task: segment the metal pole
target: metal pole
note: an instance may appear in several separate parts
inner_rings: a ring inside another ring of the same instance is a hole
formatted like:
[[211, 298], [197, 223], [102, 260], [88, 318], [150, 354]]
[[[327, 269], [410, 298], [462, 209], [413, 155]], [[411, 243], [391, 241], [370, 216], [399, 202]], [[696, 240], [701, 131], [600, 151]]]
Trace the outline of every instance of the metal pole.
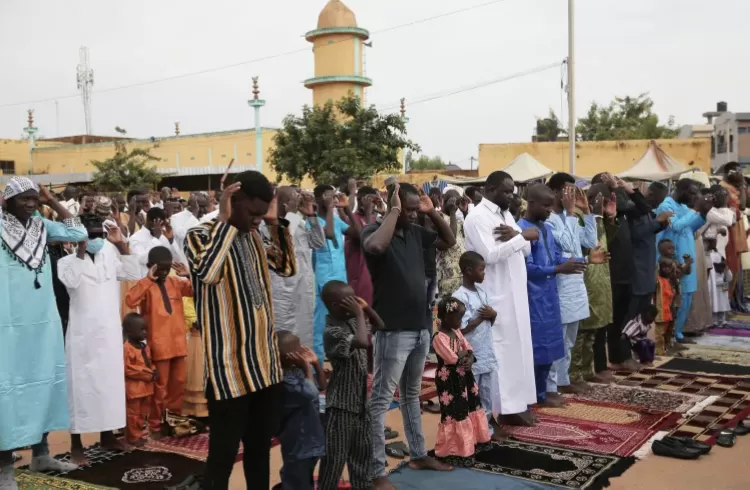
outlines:
[[569, 138], [569, 149], [570, 173], [575, 176], [576, 168], [576, 127], [575, 104], [575, 57], [574, 42], [575, 38], [574, 33], [574, 0], [568, 0], [568, 41], [569, 45], [568, 68], [568, 106], [569, 120], [568, 124]]
[[254, 105], [255, 131], [255, 141], [256, 163], [256, 171], [263, 173], [263, 164], [262, 155], [263, 151], [262, 136], [262, 128], [260, 122], [260, 105]]

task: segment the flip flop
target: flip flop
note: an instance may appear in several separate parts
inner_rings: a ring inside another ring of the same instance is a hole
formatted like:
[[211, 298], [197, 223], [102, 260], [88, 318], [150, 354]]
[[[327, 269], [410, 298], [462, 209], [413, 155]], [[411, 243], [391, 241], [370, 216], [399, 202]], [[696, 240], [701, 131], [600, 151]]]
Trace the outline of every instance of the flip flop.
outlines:
[[386, 455], [397, 459], [405, 459], [405, 454], [400, 450], [396, 448], [394, 448], [392, 444], [386, 444], [385, 449], [385, 451]]
[[399, 441], [388, 444], [387, 446], [391, 446], [390, 447], [400, 451], [406, 456], [410, 456], [410, 452], [408, 446], [402, 441]]
[[736, 442], [736, 435], [733, 431], [729, 429], [725, 429], [720, 432], [716, 439], [716, 443], [721, 447], [730, 448], [734, 446]]
[[399, 432], [393, 430], [386, 426], [384, 432], [385, 436], [385, 440], [391, 440], [396, 438], [399, 436]]

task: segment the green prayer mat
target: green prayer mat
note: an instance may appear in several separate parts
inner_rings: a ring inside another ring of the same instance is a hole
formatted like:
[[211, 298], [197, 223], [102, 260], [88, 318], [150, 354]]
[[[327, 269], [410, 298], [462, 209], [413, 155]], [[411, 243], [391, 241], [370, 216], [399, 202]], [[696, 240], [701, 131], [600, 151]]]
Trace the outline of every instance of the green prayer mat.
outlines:
[[39, 473], [35, 473], [26, 471], [16, 470], [16, 480], [20, 490], [44, 490], [51, 489], [74, 490], [104, 490], [112, 488], [94, 485], [87, 483], [63, 478], [50, 476]]

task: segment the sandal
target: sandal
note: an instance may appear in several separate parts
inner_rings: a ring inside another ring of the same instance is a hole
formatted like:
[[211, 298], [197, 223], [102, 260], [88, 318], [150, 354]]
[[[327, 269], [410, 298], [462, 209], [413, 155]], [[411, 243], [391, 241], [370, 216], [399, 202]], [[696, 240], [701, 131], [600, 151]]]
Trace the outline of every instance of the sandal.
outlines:
[[440, 414], [440, 408], [438, 403], [437, 405], [434, 401], [430, 400], [426, 400], [428, 401], [422, 402], [422, 409], [427, 412], [429, 413], [436, 414]]
[[736, 435], [742, 436], [747, 435], [750, 431], [750, 425], [746, 425], [744, 421], [740, 421], [736, 427], [733, 431]]
[[389, 444], [387, 445], [397, 450], [402, 452], [405, 456], [410, 456], [410, 452], [408, 446], [402, 441], [398, 441]]
[[385, 448], [385, 452], [387, 456], [392, 457], [398, 459], [405, 459], [405, 454], [400, 450], [396, 448], [391, 444], [386, 444]]
[[391, 428], [387, 426], [384, 428], [385, 440], [391, 440], [396, 438], [399, 436], [399, 432], [391, 429]]
[[725, 429], [720, 432], [716, 439], [716, 443], [721, 447], [730, 448], [734, 446], [736, 442], [736, 435], [733, 430], [729, 429]]

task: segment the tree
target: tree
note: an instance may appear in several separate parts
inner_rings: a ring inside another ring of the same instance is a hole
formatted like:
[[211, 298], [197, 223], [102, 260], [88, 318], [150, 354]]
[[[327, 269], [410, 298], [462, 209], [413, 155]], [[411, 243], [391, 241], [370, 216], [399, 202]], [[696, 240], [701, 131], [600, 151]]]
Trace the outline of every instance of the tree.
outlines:
[[440, 170], [445, 169], [446, 165], [444, 161], [438, 156], [434, 157], [430, 157], [425, 155], [421, 155], [420, 157], [415, 160], [413, 160], [411, 166], [406, 167], [410, 170]]
[[398, 170], [401, 166], [398, 153], [403, 150], [419, 151], [418, 145], [405, 138], [406, 132], [405, 122], [401, 116], [396, 114], [380, 115], [373, 106], [363, 109], [359, 98], [350, 94], [337, 103], [330, 101], [323, 106], [303, 107], [301, 116], [289, 115], [284, 119], [282, 128], [274, 137], [275, 146], [270, 153], [270, 164], [277, 174], [279, 182], [284, 177], [293, 183], [299, 184], [308, 174], [317, 184], [335, 184], [344, 176], [360, 179], [368, 178], [377, 173]]
[[541, 142], [555, 142], [561, 137], [567, 137], [567, 132], [563, 129], [560, 120], [551, 108], [549, 111], [549, 116], [545, 118], [537, 118], [536, 125], [536, 141]]
[[[99, 190], [112, 192], [116, 191], [123, 192], [131, 189], [144, 187], [153, 188], [164, 178], [151, 163], [161, 159], [150, 154], [150, 149], [136, 148], [128, 151], [126, 144], [127, 140], [114, 141], [115, 149], [114, 156], [102, 161], [92, 160], [92, 164], [96, 169], [93, 176], [93, 185]], [[116, 126], [115, 131], [124, 136], [128, 133], [123, 129]]]
[[601, 106], [594, 101], [585, 117], [578, 119], [577, 132], [579, 139], [586, 141], [646, 139], [667, 139], [674, 138], [679, 134], [673, 116], [669, 117], [666, 125], [659, 125], [659, 116], [653, 113], [653, 107], [654, 103], [646, 92], [635, 97], [627, 96], [623, 98], [617, 97], [608, 106]]

